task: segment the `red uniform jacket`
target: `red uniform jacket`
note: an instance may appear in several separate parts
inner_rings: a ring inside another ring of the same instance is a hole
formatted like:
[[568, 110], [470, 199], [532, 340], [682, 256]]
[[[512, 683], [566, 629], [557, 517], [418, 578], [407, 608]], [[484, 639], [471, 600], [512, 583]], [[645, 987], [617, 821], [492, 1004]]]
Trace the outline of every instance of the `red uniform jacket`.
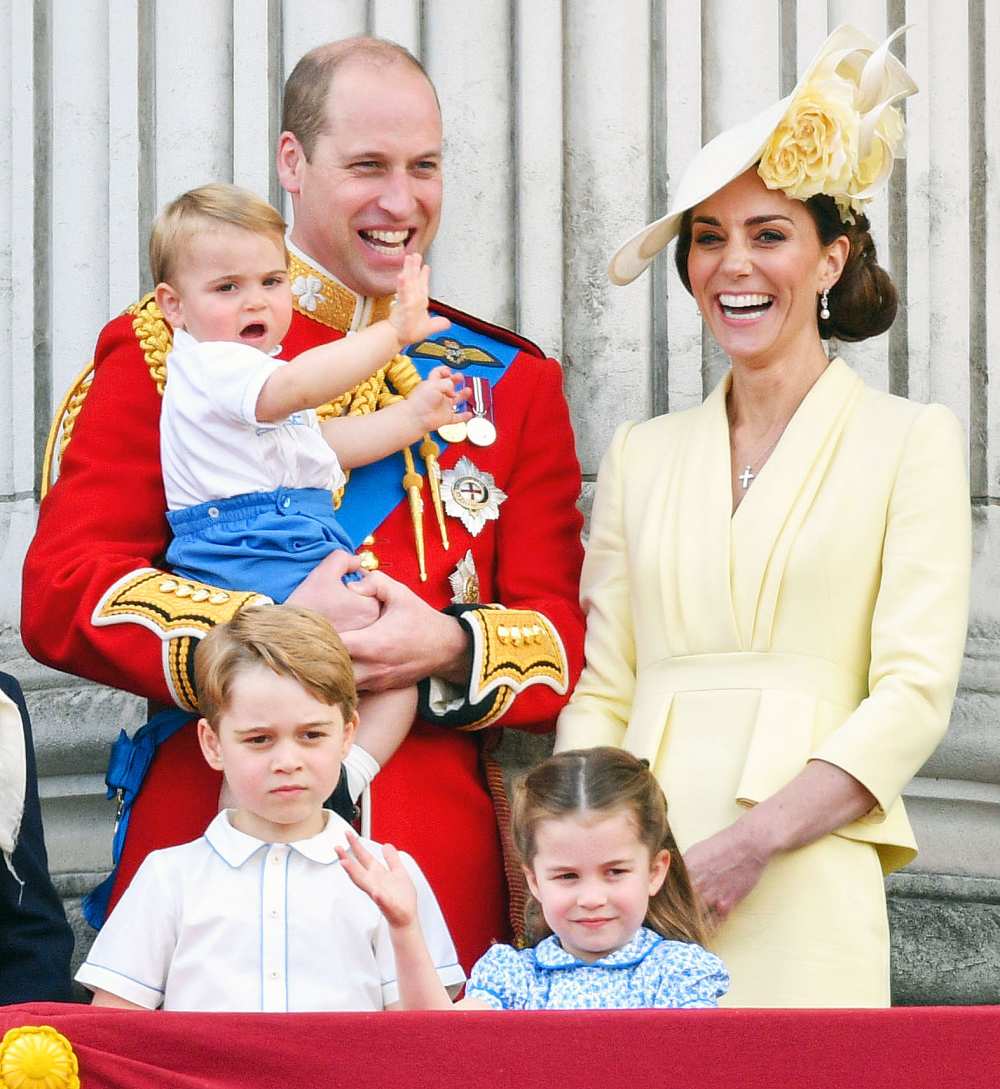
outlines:
[[[410, 509], [396, 473], [366, 482], [358, 473], [348, 485], [343, 510], [368, 489], [348, 520], [360, 526], [369, 503], [378, 520], [371, 546], [381, 570], [411, 587], [437, 609], [448, 605], [454, 593], [448, 577], [469, 548], [475, 560], [481, 603], [503, 603], [504, 610], [485, 609], [465, 615], [476, 649], [469, 703], [453, 714], [432, 722], [417, 720], [407, 740], [373, 783], [373, 838], [390, 842], [414, 855], [438, 896], [465, 968], [495, 939], [508, 934], [502, 860], [496, 817], [481, 764], [479, 727], [499, 724], [537, 731], [550, 731], [582, 664], [583, 621], [577, 600], [580, 563], [579, 468], [558, 364], [515, 335], [444, 307], [436, 307], [456, 324], [445, 336], [459, 343], [511, 359], [492, 385], [498, 440], [486, 449], [459, 442], [444, 449], [439, 462], [445, 471], [464, 455], [507, 495], [496, 518], [474, 537], [457, 518], [448, 517], [450, 549], [443, 548], [424, 483], [427, 582], [419, 581]], [[162, 702], [195, 707], [191, 665], [196, 638], [257, 597], [171, 580], [161, 567], [168, 536], [159, 459], [158, 422], [170, 332], [147, 302], [108, 323], [98, 341], [93, 379], [62, 459], [59, 478], [41, 506], [38, 529], [23, 569], [22, 639], [31, 654], [48, 665]], [[116, 893], [122, 891], [147, 851], [199, 837], [217, 808], [219, 780], [199, 755], [193, 729], [184, 728], [160, 748], [133, 811]], [[384, 311], [384, 300], [363, 300], [293, 257], [293, 272], [311, 277], [312, 292], [300, 296], [282, 354], [288, 357], [365, 324]], [[428, 358], [423, 371], [443, 359]], [[451, 346], [451, 362], [463, 354]]]

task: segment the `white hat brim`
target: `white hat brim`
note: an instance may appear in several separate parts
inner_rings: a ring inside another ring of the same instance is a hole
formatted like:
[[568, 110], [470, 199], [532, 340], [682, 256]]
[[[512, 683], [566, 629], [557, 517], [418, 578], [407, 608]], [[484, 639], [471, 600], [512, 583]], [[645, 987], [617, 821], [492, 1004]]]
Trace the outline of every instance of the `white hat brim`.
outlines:
[[820, 59], [834, 50], [848, 52], [855, 49], [875, 49], [875, 43], [858, 29], [844, 23], [832, 32], [803, 73], [792, 93], [747, 121], [722, 132], [700, 150], [684, 172], [668, 213], [645, 227], [623, 244], [613, 256], [608, 267], [609, 278], [617, 285], [626, 285], [639, 276], [678, 233], [683, 214], [720, 190], [755, 164], [761, 157], [773, 132], [781, 121], [795, 97], [812, 75]]

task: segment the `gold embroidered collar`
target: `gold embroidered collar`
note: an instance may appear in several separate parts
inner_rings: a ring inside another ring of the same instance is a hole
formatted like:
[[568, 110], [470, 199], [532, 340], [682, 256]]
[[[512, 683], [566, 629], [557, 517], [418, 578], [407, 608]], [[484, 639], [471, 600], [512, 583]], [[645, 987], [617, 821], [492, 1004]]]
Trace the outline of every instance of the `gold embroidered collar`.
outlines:
[[342, 333], [359, 329], [388, 316], [392, 295], [377, 298], [358, 295], [309, 258], [289, 241], [286, 241], [289, 257], [289, 277], [295, 309], [306, 316]]

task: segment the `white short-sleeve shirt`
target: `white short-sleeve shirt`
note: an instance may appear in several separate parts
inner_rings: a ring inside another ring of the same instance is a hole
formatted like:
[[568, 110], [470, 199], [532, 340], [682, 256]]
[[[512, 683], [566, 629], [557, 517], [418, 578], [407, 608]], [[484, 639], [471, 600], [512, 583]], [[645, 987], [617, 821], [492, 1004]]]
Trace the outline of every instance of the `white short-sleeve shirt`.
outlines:
[[[330, 812], [323, 832], [299, 842], [269, 844], [234, 829], [225, 810], [214, 819], [200, 840], [154, 852], [147, 857], [98, 936], [75, 978], [89, 988], [100, 988], [144, 1007], [194, 1011], [292, 1011], [379, 1010], [399, 999], [389, 927], [373, 901], [353, 884], [336, 857], [336, 845], [347, 846], [346, 822]], [[420, 918], [430, 953], [443, 985], [457, 989], [465, 978], [437, 901], [414, 859], [400, 855], [417, 889]], [[381, 859], [381, 846], [364, 839], [366, 848]]]
[[339, 489], [345, 478], [335, 453], [322, 436], [314, 410], [303, 410], [275, 423], [259, 423], [256, 418], [257, 399], [266, 380], [284, 363], [247, 344], [197, 341], [183, 330], [176, 330], [168, 363], [160, 422], [161, 463], [168, 510], [183, 509], [213, 500], [255, 492], [269, 492], [281, 487]]

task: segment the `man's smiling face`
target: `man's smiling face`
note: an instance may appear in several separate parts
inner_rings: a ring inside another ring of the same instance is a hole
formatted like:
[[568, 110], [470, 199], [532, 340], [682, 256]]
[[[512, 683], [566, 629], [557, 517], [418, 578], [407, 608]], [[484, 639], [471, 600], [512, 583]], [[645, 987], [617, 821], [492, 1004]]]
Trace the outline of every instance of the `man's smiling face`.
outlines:
[[419, 70], [402, 60], [386, 64], [355, 57], [337, 68], [327, 98], [327, 122], [308, 159], [296, 137], [283, 133], [278, 154], [279, 177], [292, 196], [294, 209], [293, 242], [349, 287], [363, 295], [385, 296], [395, 291], [396, 278], [407, 253], [425, 253], [438, 229], [442, 196], [442, 136], [440, 111], [431, 85]]

